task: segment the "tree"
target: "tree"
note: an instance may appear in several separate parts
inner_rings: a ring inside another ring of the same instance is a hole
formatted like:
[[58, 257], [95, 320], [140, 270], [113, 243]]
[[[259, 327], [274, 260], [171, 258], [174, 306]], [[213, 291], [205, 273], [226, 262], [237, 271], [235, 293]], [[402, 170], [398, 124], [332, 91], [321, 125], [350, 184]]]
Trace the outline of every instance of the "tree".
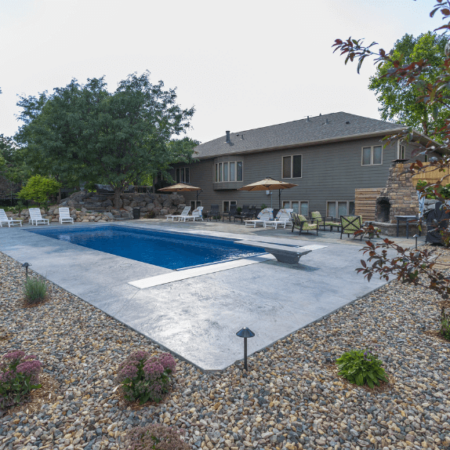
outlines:
[[[403, 62], [395, 57], [395, 53], [387, 53], [384, 49], [374, 50], [375, 42], [365, 46], [364, 41], [350, 38], [346, 40], [336, 39], [333, 47], [347, 57], [345, 62], [358, 60], [357, 72], [367, 57], [374, 57], [379, 69], [388, 63], [390, 67], [380, 78], [386, 79], [397, 85], [397, 89], [405, 88], [420, 91], [417, 101], [423, 104], [431, 113], [432, 119], [437, 122], [443, 111], [450, 111], [450, 40], [445, 44], [445, 58], [438, 61], [430, 56], [428, 59], [417, 53], [417, 60]], [[438, 293], [443, 300], [441, 312], [441, 333], [447, 336], [450, 332], [450, 322], [445, 310], [450, 294], [450, 278], [442, 270], [449, 267], [439, 262], [434, 252], [427, 249], [413, 250], [402, 248], [389, 239], [385, 239], [380, 245], [368, 241], [362, 251], [368, 255], [367, 262], [361, 259], [361, 266], [356, 270], [370, 280], [375, 274], [386, 280], [393, 276], [403, 283], [426, 287]], [[430, 166], [444, 174], [439, 182], [423, 184], [417, 189], [423, 197], [431, 191], [445, 205], [444, 191], [442, 187], [447, 177], [443, 171], [450, 169], [450, 116], [446, 113], [442, 126], [429, 127], [429, 135], [440, 144], [430, 141], [424, 146], [418, 143], [417, 153], [437, 152], [443, 156], [430, 162]], [[439, 0], [429, 15], [433, 18], [438, 11], [446, 22], [450, 17], [450, 0]], [[415, 137], [411, 127], [393, 136], [385, 138], [387, 143], [402, 139], [408, 141]], [[419, 159], [408, 168], [411, 174], [420, 174], [424, 169], [423, 163]], [[444, 30], [445, 38], [450, 28], [450, 20], [434, 31]], [[376, 232], [373, 226], [369, 226], [357, 233]], [[390, 250], [397, 254], [392, 258]], [[434, 74], [431, 79], [428, 74]]]
[[48, 201], [50, 196], [55, 195], [59, 190], [61, 186], [56, 180], [48, 178], [43, 177], [39, 175], [35, 175], [29, 179], [26, 185], [21, 190], [18, 194], [18, 197], [21, 199], [33, 201], [37, 203], [41, 206], [42, 204], [46, 205]]
[[55, 89], [53, 94], [42, 93], [39, 97], [21, 98], [18, 104], [22, 109], [21, 119], [24, 123], [16, 138], [23, 145], [28, 147], [27, 162], [33, 168], [64, 182], [77, 183], [81, 181], [108, 184], [113, 187], [115, 195], [115, 207], [120, 207], [120, 196], [127, 186], [145, 177], [153, 177], [160, 172], [167, 174], [170, 164], [187, 161], [192, 156], [193, 146], [177, 144], [169, 145], [173, 138], [187, 132], [194, 109], [182, 109], [176, 102], [176, 89], [165, 90], [163, 82], [152, 84], [148, 72], [140, 76], [134, 74], [119, 83], [118, 88], [112, 93], [108, 92], [103, 78], [90, 80], [83, 86], [75, 80], [65, 87]]
[[390, 59], [383, 62], [377, 69], [376, 75], [370, 78], [369, 89], [375, 92], [380, 106], [379, 110], [383, 120], [396, 121], [411, 127], [427, 135], [440, 129], [445, 125], [445, 120], [450, 114], [450, 108], [441, 108], [434, 119], [431, 106], [427, 103], [420, 100], [424, 95], [425, 84], [401, 82], [385, 75], [394, 67], [392, 60], [398, 61], [400, 65], [407, 65], [414, 61], [425, 59], [429, 65], [428, 69], [420, 74], [420, 79], [427, 84], [434, 83], [439, 75], [439, 66], [445, 61], [445, 46], [447, 42], [446, 36], [428, 32], [415, 38], [411, 35], [407, 34], [397, 41], [390, 53]]

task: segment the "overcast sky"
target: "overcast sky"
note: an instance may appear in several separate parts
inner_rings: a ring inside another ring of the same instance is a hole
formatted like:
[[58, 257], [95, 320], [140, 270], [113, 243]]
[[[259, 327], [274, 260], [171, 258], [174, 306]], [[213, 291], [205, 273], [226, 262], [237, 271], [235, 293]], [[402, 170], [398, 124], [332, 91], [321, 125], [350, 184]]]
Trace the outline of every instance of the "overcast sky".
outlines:
[[17, 118], [17, 95], [35, 95], [43, 91], [66, 85], [74, 78], [83, 83], [89, 78], [105, 76], [111, 92], [130, 73], [150, 70], [153, 83], [162, 79], [167, 87], [177, 87], [179, 104], [185, 108], [195, 106], [196, 110], [189, 135], [203, 142], [220, 137], [226, 130], [239, 131], [300, 119], [305, 117], [342, 111], [379, 119], [378, 106], [374, 94], [366, 88], [375, 69], [370, 61], [364, 65], [360, 76], [356, 74], [356, 65], [344, 65], [344, 58], [332, 53], [331, 46], [336, 38], [356, 37], [378, 42], [388, 51], [404, 33], [417, 35], [437, 27], [442, 21], [427, 16], [436, 0], [229, 0], [225, 1], [167, 0], [0, 0], [0, 89], [0, 133], [13, 136], [19, 125]]

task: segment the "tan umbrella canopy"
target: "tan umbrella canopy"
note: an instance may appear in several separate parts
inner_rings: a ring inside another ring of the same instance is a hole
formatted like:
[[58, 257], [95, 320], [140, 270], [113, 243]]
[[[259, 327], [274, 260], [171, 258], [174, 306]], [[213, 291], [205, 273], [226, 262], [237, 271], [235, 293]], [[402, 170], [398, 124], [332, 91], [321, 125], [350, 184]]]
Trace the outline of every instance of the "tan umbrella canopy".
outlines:
[[285, 189], [289, 189], [298, 185], [290, 183], [275, 180], [270, 177], [268, 177], [262, 180], [245, 186], [238, 190], [253, 191], [278, 190], [279, 190], [279, 206], [281, 209], [281, 190]]
[[169, 193], [178, 192], [182, 192], [197, 191], [197, 201], [198, 199], [198, 195], [201, 190], [201, 188], [200, 187], [196, 187], [188, 184], [182, 183], [177, 183], [177, 184], [167, 187], [159, 189], [158, 192], [164, 192]]

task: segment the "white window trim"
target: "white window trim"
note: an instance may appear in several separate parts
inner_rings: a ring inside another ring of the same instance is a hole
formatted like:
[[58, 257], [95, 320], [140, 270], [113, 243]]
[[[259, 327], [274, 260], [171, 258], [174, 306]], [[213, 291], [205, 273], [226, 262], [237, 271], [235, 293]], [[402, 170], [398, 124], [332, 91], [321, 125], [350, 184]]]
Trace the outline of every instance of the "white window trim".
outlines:
[[[282, 155], [281, 158], [281, 178], [284, 179], [298, 179], [302, 178], [303, 172], [303, 154], [296, 154], [294, 155]], [[301, 176], [299, 177], [293, 177], [293, 160], [295, 156], [301, 156]], [[286, 157], [290, 157], [291, 162], [290, 165], [290, 177], [284, 177], [283, 174], [283, 159]]]
[[[235, 160], [231, 161], [222, 161], [214, 164], [213, 171], [213, 175], [214, 183], [233, 183], [237, 182], [240, 183], [244, 181], [244, 164], [243, 160]], [[242, 163], [242, 180], [230, 180], [231, 170], [230, 163], [235, 163], [235, 177], [237, 178], [238, 171], [237, 167], [238, 163]], [[224, 163], [227, 163], [228, 180], [224, 181], [223, 171]], [[221, 174], [223, 180], [219, 181]], [[217, 179], [216, 177], [217, 174]]]
[[[328, 216], [328, 203], [335, 203], [336, 209], [336, 213], [338, 213], [338, 203], [341, 203], [346, 202], [347, 204], [347, 214], [345, 215], [350, 215], [349, 210], [349, 203], [353, 202], [355, 205], [355, 200], [329, 200], [331, 201], [326, 201], [326, 204], [325, 215]], [[340, 217], [335, 217], [338, 219], [341, 217], [339, 216]]]
[[[401, 141], [397, 141], [397, 159], [406, 159], [406, 148], [405, 144]], [[401, 154], [401, 149], [403, 146], [404, 154], [402, 158]]]
[[237, 201], [235, 200], [223, 200], [222, 203], [222, 213], [226, 212], [225, 211], [224, 204], [225, 202], [229, 202], [229, 206], [231, 209], [231, 202], [235, 202], [236, 204], [236, 208], [237, 206]]
[[289, 207], [283, 209], [293, 209], [292, 205], [294, 201], [295, 202], [299, 204], [299, 214], [301, 214], [301, 204], [303, 203], [307, 203], [308, 205], [308, 216], [309, 214], [309, 201], [301, 200], [283, 200], [282, 202], [282, 206], [285, 203], [289, 203]]
[[[384, 151], [383, 145], [374, 145], [370, 146], [363, 146], [361, 149], [361, 166], [365, 167], [370, 166], [374, 166], [383, 165]], [[373, 159], [374, 147], [381, 147], [381, 163], [379, 164], [375, 164], [373, 163]], [[365, 164], [363, 163], [364, 149], [366, 148], [370, 148], [371, 150], [371, 160], [370, 164]]]

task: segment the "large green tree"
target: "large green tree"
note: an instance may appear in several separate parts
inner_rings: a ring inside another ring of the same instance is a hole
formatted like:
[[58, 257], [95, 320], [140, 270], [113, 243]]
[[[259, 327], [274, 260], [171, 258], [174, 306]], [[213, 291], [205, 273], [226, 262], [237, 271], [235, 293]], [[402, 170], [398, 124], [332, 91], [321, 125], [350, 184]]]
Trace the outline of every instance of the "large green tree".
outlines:
[[[435, 134], [435, 138], [441, 136], [436, 136], [435, 132], [442, 129], [445, 125], [445, 121], [450, 115], [449, 108], [434, 109], [429, 103], [422, 101], [427, 95], [427, 87], [435, 83], [441, 72], [440, 68], [446, 59], [445, 50], [447, 39], [445, 35], [439, 35], [433, 32], [428, 32], [417, 37], [407, 34], [397, 41], [390, 53], [390, 59], [382, 62], [378, 67], [375, 75], [370, 78], [369, 89], [375, 92], [380, 105], [379, 110], [383, 120], [397, 121], [411, 127], [427, 135]], [[420, 74], [420, 78], [414, 83], [409, 83], [405, 81], [399, 83], [395, 78], [385, 76], [395, 69], [394, 62], [401, 66], [408, 65], [415, 61], [427, 61], [427, 69]]]
[[166, 175], [172, 163], [186, 162], [192, 157], [193, 147], [177, 137], [187, 132], [194, 109], [182, 109], [176, 102], [176, 89], [164, 89], [164, 83], [151, 84], [148, 71], [139, 76], [134, 74], [121, 81], [114, 92], [109, 92], [103, 78], [90, 80], [83, 86], [75, 80], [65, 87], [55, 89], [52, 95], [44, 93], [37, 97], [21, 98], [18, 104], [22, 109], [21, 118], [24, 122], [15, 139], [27, 148], [26, 156], [28, 164], [42, 174], [53, 177], [65, 184], [82, 182], [111, 184], [115, 193], [115, 206], [120, 207], [120, 195], [128, 185], [161, 172]]

